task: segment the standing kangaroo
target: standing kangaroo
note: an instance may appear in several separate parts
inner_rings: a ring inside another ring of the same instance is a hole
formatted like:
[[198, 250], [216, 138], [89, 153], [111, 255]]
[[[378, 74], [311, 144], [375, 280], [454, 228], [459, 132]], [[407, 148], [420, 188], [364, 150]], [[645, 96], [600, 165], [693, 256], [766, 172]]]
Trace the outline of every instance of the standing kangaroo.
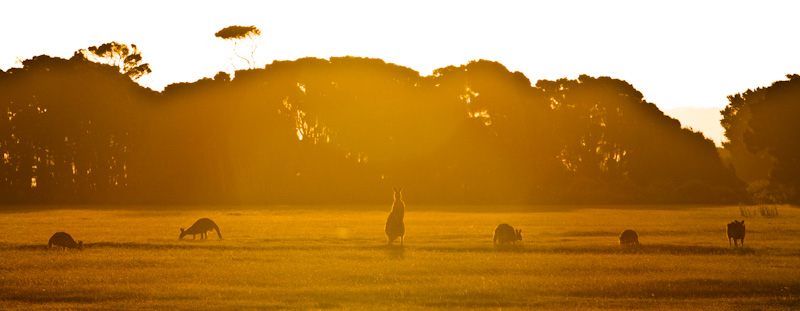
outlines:
[[394, 200], [391, 211], [386, 222], [385, 228], [385, 232], [388, 238], [388, 244], [391, 245], [393, 241], [399, 237], [401, 240], [401, 244], [403, 246], [405, 229], [404, 228], [404, 213], [405, 205], [402, 199], [402, 188], [398, 189], [393, 188], [394, 194]]
[[[727, 234], [729, 241], [729, 246], [734, 247], [738, 247], [737, 240], [741, 240], [741, 244], [743, 248], [745, 235], [746, 231], [745, 230], [744, 220], [740, 221], [734, 220], [734, 222], [727, 224]], [[731, 238], [733, 241], [733, 245], [731, 245]]]
[[63, 248], [65, 251], [67, 247], [68, 248], [76, 248], [82, 251], [84, 246], [82, 241], [75, 242], [75, 240], [68, 234], [64, 232], [57, 232], [49, 239], [48, 246], [50, 249], [54, 246]]
[[207, 232], [214, 230], [216, 230], [221, 240], [222, 238], [220, 231], [217, 225], [211, 220], [207, 218], [201, 218], [195, 222], [192, 226], [185, 230], [181, 227], [180, 239], [187, 235], [192, 235], [194, 240], [196, 234], [200, 234], [202, 239], [207, 239]]

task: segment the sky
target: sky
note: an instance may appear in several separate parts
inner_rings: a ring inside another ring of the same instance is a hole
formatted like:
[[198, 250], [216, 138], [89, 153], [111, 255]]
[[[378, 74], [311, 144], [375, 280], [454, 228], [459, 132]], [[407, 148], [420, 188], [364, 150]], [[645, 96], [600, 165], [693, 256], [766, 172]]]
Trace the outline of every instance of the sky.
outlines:
[[[438, 68], [484, 59], [501, 62], [510, 70], [523, 72], [532, 82], [542, 79], [576, 78], [581, 74], [611, 77], [627, 81], [664, 111], [685, 110], [681, 107], [722, 109], [727, 105], [727, 96], [784, 79], [786, 74], [800, 73], [800, 42], [797, 38], [797, 14], [800, 10], [800, 1], [412, 1], [25, 1], [2, 0], [0, 6], [0, 70], [19, 67], [19, 61], [43, 54], [68, 58], [77, 50], [112, 41], [137, 45], [153, 72], [139, 81], [144, 85], [160, 91], [170, 83], [189, 82], [246, 67], [243, 63], [232, 61], [232, 44], [213, 35], [222, 28], [233, 25], [256, 26], [262, 33], [256, 53], [258, 68], [275, 60], [291, 60], [309, 56], [323, 58], [346, 55], [376, 58], [411, 68], [426, 76]], [[702, 118], [678, 118], [686, 125], [695, 128], [713, 128], [719, 121]], [[720, 137], [716, 133], [708, 136], [719, 143]]]

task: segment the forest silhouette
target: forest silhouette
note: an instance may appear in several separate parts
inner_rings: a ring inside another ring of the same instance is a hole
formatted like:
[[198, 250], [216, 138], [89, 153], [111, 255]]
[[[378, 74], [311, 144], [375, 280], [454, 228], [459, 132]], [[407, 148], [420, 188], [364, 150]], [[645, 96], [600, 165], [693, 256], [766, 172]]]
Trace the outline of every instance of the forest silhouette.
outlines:
[[[800, 83], [797, 74], [770, 87], [732, 96], [723, 121], [729, 141], [722, 159], [713, 142], [667, 116], [626, 81], [605, 77], [531, 81], [520, 72], [511, 72], [500, 63], [483, 60], [437, 69], [430, 76], [378, 59], [354, 57], [310, 58], [274, 62], [262, 68], [235, 71], [234, 79], [225, 72], [190, 83], [171, 83], [161, 93], [141, 86], [133, 80], [150, 71], [138, 56], [121, 64], [99, 62], [78, 52], [70, 60], [42, 55], [23, 61], [21, 67], [0, 72], [0, 104], [8, 117], [0, 119], [0, 153], [2, 157], [0, 200], [3, 204], [361, 204], [385, 202], [387, 189], [402, 186], [415, 204], [621, 204], [740, 203], [762, 198], [796, 203], [800, 164], [797, 147]], [[752, 183], [759, 185], [759, 193], [752, 192]]]

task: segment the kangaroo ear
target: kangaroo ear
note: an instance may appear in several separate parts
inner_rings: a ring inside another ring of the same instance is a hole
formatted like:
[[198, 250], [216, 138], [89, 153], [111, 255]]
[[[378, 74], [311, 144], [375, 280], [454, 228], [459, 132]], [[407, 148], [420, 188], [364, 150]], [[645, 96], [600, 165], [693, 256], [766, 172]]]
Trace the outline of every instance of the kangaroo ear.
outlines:
[[392, 188], [394, 192], [397, 192], [397, 189], [393, 187], [394, 188]]
[[401, 192], [402, 192], [403, 188], [401, 186], [401, 189], [400, 187], [398, 191]]
[[180, 228], [180, 230], [183, 234], [184, 231], [184, 228]]

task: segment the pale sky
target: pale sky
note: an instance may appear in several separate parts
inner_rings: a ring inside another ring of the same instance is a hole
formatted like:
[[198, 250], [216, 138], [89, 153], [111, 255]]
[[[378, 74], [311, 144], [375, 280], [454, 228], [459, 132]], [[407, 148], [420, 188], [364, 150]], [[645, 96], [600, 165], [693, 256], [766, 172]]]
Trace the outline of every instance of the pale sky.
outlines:
[[483, 59], [498, 61], [510, 70], [523, 72], [533, 83], [540, 79], [576, 78], [581, 74], [611, 77], [627, 81], [664, 111], [680, 107], [723, 108], [727, 103], [726, 96], [770, 84], [790, 73], [800, 73], [800, 43], [796, 21], [800, 10], [800, 1], [404, 1], [13, 1], [1, 0], [0, 5], [0, 70], [20, 66], [17, 62], [40, 54], [69, 58], [76, 50], [112, 41], [137, 45], [153, 71], [141, 82], [157, 91], [174, 82], [191, 82], [224, 71], [231, 72], [232, 45], [214, 36], [218, 30], [231, 25], [254, 25], [263, 32], [256, 57], [259, 67], [276, 60], [291, 60], [308, 56], [324, 58], [347, 55], [377, 58], [414, 69], [426, 76], [437, 68]]

